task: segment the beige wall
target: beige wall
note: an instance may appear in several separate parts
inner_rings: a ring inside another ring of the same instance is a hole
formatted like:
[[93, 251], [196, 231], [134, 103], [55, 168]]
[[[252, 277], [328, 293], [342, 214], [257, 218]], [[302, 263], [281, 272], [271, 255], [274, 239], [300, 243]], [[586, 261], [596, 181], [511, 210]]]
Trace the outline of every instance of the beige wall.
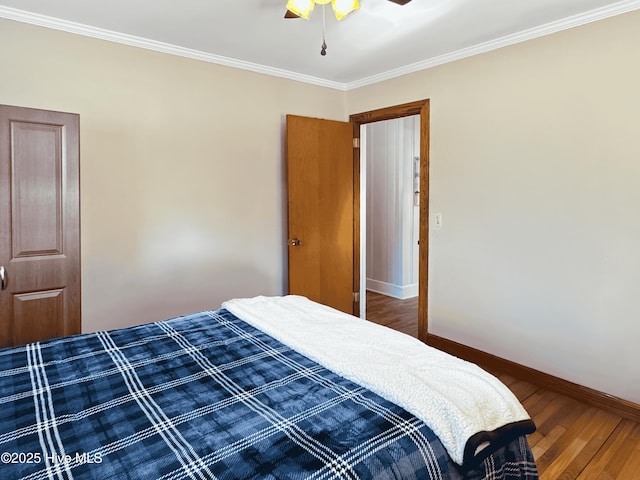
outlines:
[[345, 119], [344, 92], [153, 52], [0, 19], [0, 103], [80, 113], [81, 125], [81, 218], [83, 331], [120, 327], [219, 306], [222, 301], [234, 296], [285, 293], [285, 196], [282, 148], [285, 113]]
[[430, 332], [640, 404], [640, 217], [640, 56], [640, 12], [634, 12], [349, 92], [346, 97], [348, 114], [425, 98], [431, 99], [431, 214], [442, 212], [443, 228], [430, 232]]

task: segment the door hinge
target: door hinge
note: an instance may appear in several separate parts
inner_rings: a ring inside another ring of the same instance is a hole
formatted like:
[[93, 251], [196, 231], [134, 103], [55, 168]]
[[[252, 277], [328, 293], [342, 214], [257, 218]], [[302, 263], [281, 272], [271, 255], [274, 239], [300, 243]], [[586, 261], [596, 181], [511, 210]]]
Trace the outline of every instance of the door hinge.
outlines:
[[357, 303], [360, 302], [360, 292], [353, 292], [353, 301]]
[[359, 137], [355, 137], [354, 139], [353, 137], [353, 148], [360, 148], [360, 139]]

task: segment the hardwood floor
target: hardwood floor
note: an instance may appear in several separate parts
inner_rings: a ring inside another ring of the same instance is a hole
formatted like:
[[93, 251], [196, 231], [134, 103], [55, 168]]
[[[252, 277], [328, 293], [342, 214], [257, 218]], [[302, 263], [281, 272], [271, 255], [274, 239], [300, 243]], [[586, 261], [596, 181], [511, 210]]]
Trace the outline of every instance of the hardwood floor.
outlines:
[[418, 336], [418, 297], [401, 300], [383, 295], [375, 292], [367, 291], [366, 296], [367, 319], [376, 323], [379, 323], [417, 338]]
[[[640, 480], [640, 424], [603, 410], [589, 406], [574, 399], [539, 387], [524, 380], [511, 377], [500, 372], [493, 371], [516, 395], [536, 423], [537, 431], [528, 437], [542, 480]], [[367, 291], [367, 318], [373, 322], [385, 325], [417, 337], [417, 299], [400, 300]]]

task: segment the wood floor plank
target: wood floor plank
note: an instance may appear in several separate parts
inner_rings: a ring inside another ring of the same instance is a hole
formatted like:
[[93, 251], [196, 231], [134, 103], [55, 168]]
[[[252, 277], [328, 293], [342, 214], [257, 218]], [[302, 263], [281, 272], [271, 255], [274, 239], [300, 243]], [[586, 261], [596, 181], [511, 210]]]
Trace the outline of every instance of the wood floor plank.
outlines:
[[[491, 372], [509, 387], [523, 404], [536, 424], [538, 430], [527, 438], [537, 463], [541, 480], [640, 480], [640, 424], [595, 407], [591, 407], [569, 397], [541, 388], [522, 379], [512, 377], [501, 372]], [[391, 327], [417, 337], [417, 302], [412, 303], [376, 294], [372, 295], [372, 302], [367, 292], [367, 319]]]
[[366, 305], [367, 313], [366, 318], [376, 323], [379, 323], [417, 338], [418, 334], [418, 297], [401, 300], [386, 296], [375, 292], [366, 291]]
[[546, 390], [538, 389], [533, 395], [523, 400], [521, 400], [527, 411], [531, 416], [534, 416], [539, 419], [540, 423], [542, 422], [544, 412], [550, 411], [550, 405], [556, 403], [558, 400], [557, 395]]
[[566, 431], [566, 427], [560, 425], [556, 425], [547, 435], [542, 436], [541, 440], [531, 449], [535, 459], [539, 459], [546, 453], [548, 449], [552, 447], [555, 443]]
[[615, 478], [618, 480], [638, 480], [640, 477], [640, 450], [636, 449], [629, 457], [624, 464]]
[[551, 403], [548, 408], [543, 411], [535, 418], [537, 427], [541, 433], [545, 434], [557, 425], [562, 425], [569, 428], [579, 415], [587, 409], [587, 406], [565, 396], [558, 395], [554, 402]]
[[520, 401], [523, 402], [530, 396], [535, 393], [538, 388], [537, 386], [525, 381], [517, 381], [508, 386]]
[[615, 455], [620, 449], [625, 439], [630, 433], [633, 427], [627, 422], [621, 421], [598, 452], [587, 467], [583, 470], [578, 478], [580, 480], [588, 480], [597, 479], [599, 474], [606, 471], [607, 466]]
[[586, 445], [585, 441], [579, 438], [575, 438], [562, 449], [555, 457], [550, 465], [545, 468], [539, 468], [540, 476], [540, 480], [556, 480], [560, 479], [563, 473], [568, 466]]
[[600, 410], [596, 410], [595, 414], [589, 418], [578, 438], [583, 440], [585, 443], [582, 449], [572, 461], [561, 473], [557, 478], [576, 479], [584, 469], [591, 461], [622, 419], [617, 415]]
[[[640, 425], [627, 419], [620, 421], [614, 432], [608, 437], [607, 441], [600, 450], [591, 463], [583, 472], [583, 478], [590, 478], [589, 476], [596, 472], [605, 472], [615, 478], [621, 473], [626, 462], [634, 457], [637, 445], [640, 440]], [[636, 478], [640, 478], [640, 470], [638, 470]]]

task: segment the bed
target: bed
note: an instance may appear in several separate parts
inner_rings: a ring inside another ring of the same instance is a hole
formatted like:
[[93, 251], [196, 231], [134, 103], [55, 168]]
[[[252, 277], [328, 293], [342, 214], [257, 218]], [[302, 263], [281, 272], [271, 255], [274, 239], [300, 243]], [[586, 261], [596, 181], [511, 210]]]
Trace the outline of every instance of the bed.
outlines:
[[525, 410], [505, 386], [476, 366], [433, 349], [412, 338], [296, 296], [232, 299], [219, 309], [123, 329], [71, 336], [0, 350], [0, 478], [5, 479], [255, 479], [538, 479], [535, 463], [525, 436], [536, 429]]

